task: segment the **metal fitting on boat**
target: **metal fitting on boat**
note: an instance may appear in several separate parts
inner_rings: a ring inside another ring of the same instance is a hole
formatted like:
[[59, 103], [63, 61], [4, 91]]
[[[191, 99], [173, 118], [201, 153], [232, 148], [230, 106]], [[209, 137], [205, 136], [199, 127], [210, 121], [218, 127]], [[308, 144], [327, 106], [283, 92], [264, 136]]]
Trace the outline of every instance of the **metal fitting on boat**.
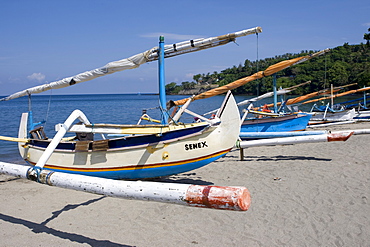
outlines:
[[169, 158], [169, 153], [167, 152], [163, 152], [162, 157], [163, 161], [164, 160]]

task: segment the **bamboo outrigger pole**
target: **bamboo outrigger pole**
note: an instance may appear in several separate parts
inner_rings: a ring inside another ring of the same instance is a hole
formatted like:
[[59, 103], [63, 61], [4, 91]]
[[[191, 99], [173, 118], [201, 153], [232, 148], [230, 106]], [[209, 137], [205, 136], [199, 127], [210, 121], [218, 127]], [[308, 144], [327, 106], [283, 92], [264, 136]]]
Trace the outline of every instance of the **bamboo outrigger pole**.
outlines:
[[244, 141], [238, 141], [236, 145], [237, 148], [244, 148], [262, 146], [286, 145], [290, 144], [309, 143], [326, 142], [341, 141], [345, 141], [353, 135], [355, 131], [340, 131], [338, 132], [328, 133], [324, 134], [301, 136], [288, 137], [276, 138], [258, 140]]
[[[289, 105], [296, 104], [300, 102], [304, 101], [317, 96], [330, 93], [331, 89], [324, 89], [319, 91], [318, 91], [294, 98], [288, 99], [285, 104], [285, 105]], [[353, 86], [351, 85], [355, 85], [358, 83], [353, 83], [347, 85], [335, 87], [333, 88], [333, 92], [337, 92], [341, 90], [346, 87]], [[272, 107], [273, 105], [273, 103], [265, 105], [268, 107]], [[261, 107], [256, 107], [252, 109], [255, 110], [261, 109], [259, 108]], [[282, 102], [278, 102], [278, 105], [282, 104], [280, 103]], [[302, 103], [300, 104], [305, 104], [306, 102]]]
[[369, 90], [370, 90], [370, 87], [365, 87], [363, 88], [357, 89], [348, 91], [334, 95], [333, 94], [329, 96], [320, 98], [319, 99], [315, 99], [308, 101], [303, 102], [302, 104], [305, 104], [319, 101], [327, 99], [332, 99], [343, 96], [350, 94], [361, 92], [363, 92]]
[[31, 174], [35, 167], [22, 165], [0, 162], [0, 173], [25, 178], [36, 181], [43, 184], [97, 194], [113, 197], [136, 200], [152, 201], [176, 204], [187, 206], [239, 211], [246, 211], [250, 207], [251, 199], [249, 191], [244, 187], [209, 186], [173, 183], [144, 182], [140, 181], [128, 181], [107, 179], [103, 178], [49, 171], [50, 170], [39, 170], [36, 177]]

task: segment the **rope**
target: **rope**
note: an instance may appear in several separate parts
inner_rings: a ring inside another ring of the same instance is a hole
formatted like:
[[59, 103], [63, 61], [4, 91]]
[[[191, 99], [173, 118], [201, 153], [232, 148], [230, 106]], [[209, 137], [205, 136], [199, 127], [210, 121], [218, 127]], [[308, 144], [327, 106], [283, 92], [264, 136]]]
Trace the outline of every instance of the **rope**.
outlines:
[[[257, 42], [256, 47], [257, 53], [256, 51], [257, 55], [257, 63], [256, 61], [257, 73], [259, 70], [259, 37], [257, 32], [256, 34], [256, 38]], [[257, 96], [259, 96], [259, 79], [257, 79]]]
[[28, 111], [31, 111], [32, 109], [32, 104], [31, 95], [28, 91], [27, 89], [28, 97]]
[[49, 100], [47, 109], [45, 118], [44, 129], [46, 129], [47, 122], [50, 109], [52, 94], [52, 90], [51, 88], [50, 93]]
[[145, 110], [153, 110], [161, 108], [158, 106], [157, 107], [149, 108], [142, 109]]

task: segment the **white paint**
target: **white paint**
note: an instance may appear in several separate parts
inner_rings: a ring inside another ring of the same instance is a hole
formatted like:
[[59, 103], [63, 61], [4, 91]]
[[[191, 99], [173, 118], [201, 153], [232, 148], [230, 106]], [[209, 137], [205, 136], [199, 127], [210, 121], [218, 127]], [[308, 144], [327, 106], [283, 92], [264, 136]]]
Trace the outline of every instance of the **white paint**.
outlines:
[[89, 120], [87, 118], [84, 113], [79, 110], [74, 110], [61, 127], [46, 149], [41, 156], [36, 165], [38, 167], [42, 168], [48, 160], [54, 151], [57, 146], [60, 142], [75, 120], [78, 119], [84, 123], [86, 124], [90, 124]]
[[275, 138], [258, 140], [244, 141], [237, 143], [237, 147], [240, 148], [244, 148], [262, 146], [284, 145], [293, 144], [305, 143], [309, 143], [324, 142], [333, 141], [333, 134], [337, 136], [334, 137], [339, 137], [340, 134], [342, 138], [352, 134], [354, 132], [348, 131], [343, 131], [341, 132], [331, 133], [327, 134], [317, 135], [301, 136], [291, 137]]
[[[40, 170], [39, 174], [37, 177], [40, 183], [46, 184], [63, 188], [103, 195], [113, 197], [136, 200], [152, 201], [177, 204], [196, 207], [206, 207], [218, 209], [237, 210], [248, 210], [250, 203], [250, 198], [249, 193], [245, 187], [230, 187], [208, 186], [174, 183], [145, 182], [139, 181], [131, 181], [115, 180], [58, 172], [54, 172], [47, 170]], [[28, 178], [32, 171], [33, 167], [29, 166], [0, 162], [0, 173], [23, 178]], [[210, 187], [207, 194], [202, 193], [205, 187]], [[194, 192], [194, 190], [199, 190], [199, 193]]]

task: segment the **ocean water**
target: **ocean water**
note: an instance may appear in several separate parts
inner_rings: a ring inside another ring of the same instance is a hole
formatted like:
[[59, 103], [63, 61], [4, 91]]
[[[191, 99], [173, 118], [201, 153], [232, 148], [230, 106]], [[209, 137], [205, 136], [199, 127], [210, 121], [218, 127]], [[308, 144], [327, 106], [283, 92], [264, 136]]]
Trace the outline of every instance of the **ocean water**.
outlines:
[[[146, 109], [149, 116], [155, 119], [160, 119], [160, 112], [158, 108], [159, 103], [159, 99], [158, 95], [139, 94], [122, 94], [106, 95], [101, 94], [97, 95], [32, 95], [31, 106], [35, 123], [46, 119], [46, 124], [44, 124], [46, 135], [51, 139], [55, 134], [54, 126], [59, 123], [63, 123], [74, 109], [78, 109], [85, 113], [91, 123], [128, 124], [136, 124], [141, 116], [144, 109]], [[24, 97], [12, 100], [0, 102], [0, 136], [17, 137], [20, 119], [23, 112], [27, 112], [29, 108], [29, 101], [27, 97]], [[194, 112], [201, 114], [219, 108], [225, 96], [221, 95], [202, 100], [198, 100], [191, 103], [189, 109]], [[18, 163], [24, 163], [18, 152], [17, 143], [4, 141], [0, 141], [0, 161]], [[181, 119], [182, 122], [190, 122], [194, 121], [192, 116], [185, 114]], [[177, 100], [186, 97], [181, 95], [169, 95], [166, 100]], [[236, 101], [239, 102], [255, 96], [236, 96]], [[258, 102], [261, 106], [265, 103], [270, 103], [274, 99], [269, 98]], [[302, 110], [309, 111], [312, 106], [308, 105]], [[343, 97], [342, 102], [354, 97]]]
[[[138, 94], [112, 94], [107, 95], [32, 95], [31, 106], [33, 114], [34, 122], [46, 120], [45, 126], [45, 133], [51, 139], [55, 134], [54, 126], [59, 123], [63, 123], [74, 109], [78, 109], [85, 113], [91, 123], [128, 124], [136, 124], [141, 116], [144, 109], [146, 109], [149, 116], [155, 119], [160, 119], [160, 112], [158, 108], [159, 103], [159, 99], [158, 95]], [[17, 137], [20, 119], [23, 112], [27, 112], [29, 108], [29, 101], [27, 97], [24, 97], [12, 100], [0, 102], [0, 136]], [[0, 161], [18, 163], [24, 163], [18, 152], [17, 143], [4, 141], [0, 141]], [[216, 96], [208, 99], [195, 101], [190, 105], [189, 109], [199, 114], [218, 108], [222, 102], [225, 96]], [[169, 95], [166, 100], [176, 100], [184, 98], [184, 96], [178, 95]], [[192, 122], [194, 118], [184, 113], [183, 122]], [[237, 102], [251, 97], [249, 96], [236, 96]]]

